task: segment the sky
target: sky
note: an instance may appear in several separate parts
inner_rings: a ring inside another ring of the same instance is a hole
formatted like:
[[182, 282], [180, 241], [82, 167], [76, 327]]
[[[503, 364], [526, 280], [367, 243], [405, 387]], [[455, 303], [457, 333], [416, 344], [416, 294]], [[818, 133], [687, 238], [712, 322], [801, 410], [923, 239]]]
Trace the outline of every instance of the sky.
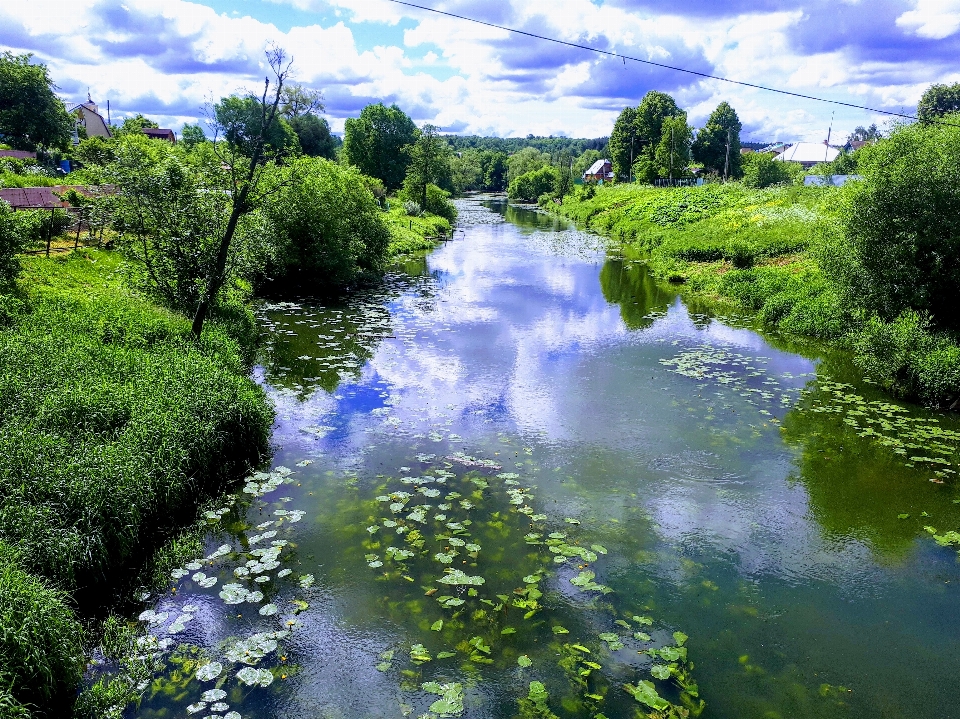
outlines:
[[[832, 127], [832, 142], [858, 127], [889, 122], [882, 114], [793, 98], [600, 55], [380, 0], [30, 0], [0, 0], [0, 50], [31, 53], [47, 65], [63, 99], [71, 107], [90, 96], [104, 108], [109, 98], [113, 122], [139, 112], [174, 130], [205, 117], [205, 108], [224, 95], [263, 88], [266, 47], [273, 42], [293, 56], [294, 80], [324, 93], [327, 118], [337, 133], [370, 102], [396, 103], [419, 124], [429, 122], [450, 133], [513, 136], [608, 136], [618, 113], [654, 89], [672, 94], [696, 128], [722, 100], [731, 103], [742, 119], [744, 141], [823, 141]], [[893, 112], [911, 113], [929, 84], [960, 82], [960, 0], [723, 0], [420, 0], [419, 4], [526, 31], [691, 70]]]

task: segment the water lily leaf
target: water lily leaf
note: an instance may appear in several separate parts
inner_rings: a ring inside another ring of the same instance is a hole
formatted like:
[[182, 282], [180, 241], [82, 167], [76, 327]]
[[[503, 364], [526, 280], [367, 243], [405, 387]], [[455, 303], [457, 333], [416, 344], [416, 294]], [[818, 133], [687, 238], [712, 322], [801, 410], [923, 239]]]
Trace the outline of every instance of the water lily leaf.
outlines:
[[223, 670], [223, 665], [218, 662], [209, 662], [201, 665], [196, 672], [196, 678], [200, 681], [211, 681], [219, 677]]
[[467, 575], [462, 571], [458, 569], [448, 568], [445, 575], [436, 581], [440, 583], [451, 585], [470, 585], [479, 586], [485, 584], [485, 579], [480, 576], [471, 576]]
[[644, 632], [637, 632], [633, 635], [635, 639], [641, 641], [651, 641], [651, 636]]
[[633, 615], [632, 620], [636, 623], [642, 625], [652, 625], [652, 619], [648, 617]]
[[581, 524], [580, 520], [579, 520], [572, 518], [565, 518], [564, 520], [565, 522], [573, 525], [577, 525]]
[[434, 631], [441, 631], [443, 627], [443, 620], [441, 619], [442, 620], [438, 620], [431, 625], [431, 630]]
[[506, 635], [515, 634], [517, 630], [513, 627], [506, 627], [501, 630], [501, 635]]
[[435, 656], [438, 660], [452, 657], [456, 656], [456, 652], [445, 651], [441, 651]]
[[286, 568], [277, 573], [277, 577], [280, 578], [286, 577], [292, 573], [292, 569]]
[[597, 544], [592, 544], [591, 549], [598, 554], [607, 555], [607, 549], [601, 545]]
[[413, 661], [417, 663], [421, 663], [431, 661], [431, 656], [424, 646], [421, 644], [413, 644], [410, 650], [410, 656]]
[[527, 655], [519, 655], [517, 662], [520, 667], [525, 668], [532, 666], [532, 662]]
[[669, 703], [660, 696], [652, 682], [640, 680], [635, 687], [629, 684], [625, 685], [625, 689], [640, 703], [647, 705], [657, 711], [661, 711], [670, 707]]
[[304, 574], [299, 579], [299, 583], [301, 587], [305, 589], [311, 587], [314, 583], [315, 579], [313, 574]]
[[902, 520], [907, 519], [911, 516], [907, 513], [902, 513], [897, 515], [897, 518]]
[[661, 680], [665, 680], [669, 679], [671, 675], [671, 671], [669, 667], [665, 665], [655, 665], [650, 670], [652, 675], [656, 678]]
[[218, 702], [227, 696], [227, 693], [221, 689], [212, 689], [204, 692], [201, 697], [201, 700], [207, 702]]
[[259, 614], [265, 616], [272, 616], [278, 613], [278, 607], [273, 603], [269, 603], [260, 608]]
[[193, 714], [198, 713], [203, 710], [207, 708], [207, 702], [197, 702], [186, 707], [187, 714]]
[[431, 704], [430, 711], [437, 713], [440, 717], [447, 717], [457, 715], [463, 712], [464, 708], [463, 703], [463, 692], [462, 685], [458, 683], [439, 684], [435, 682], [428, 682], [423, 684], [422, 688], [429, 693], [441, 695], [441, 699], [436, 701]]
[[241, 584], [231, 583], [223, 586], [219, 594], [220, 598], [223, 599], [226, 604], [231, 605], [240, 604], [246, 600], [248, 592]]
[[236, 673], [237, 679], [247, 686], [256, 686], [267, 687], [273, 682], [274, 678], [273, 674], [269, 670], [263, 669], [258, 669], [251, 667], [245, 667]]
[[559, 625], [554, 625], [552, 628], [552, 632], [557, 635], [565, 634], [569, 634], [569, 630]]
[[231, 711], [224, 715], [222, 719], [242, 719], [241, 715], [235, 711]]
[[676, 642], [677, 646], [682, 647], [689, 638], [685, 633], [678, 631], [673, 633], [673, 636]]

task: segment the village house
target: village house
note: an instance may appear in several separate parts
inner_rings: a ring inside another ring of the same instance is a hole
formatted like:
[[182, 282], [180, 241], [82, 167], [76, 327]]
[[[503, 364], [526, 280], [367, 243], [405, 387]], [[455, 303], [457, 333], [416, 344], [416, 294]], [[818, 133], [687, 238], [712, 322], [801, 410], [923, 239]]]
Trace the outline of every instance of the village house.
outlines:
[[773, 161], [796, 162], [802, 165], [806, 170], [820, 163], [834, 161], [841, 151], [824, 143], [801, 142], [790, 146], [775, 156]]
[[612, 181], [614, 178], [611, 161], [607, 159], [598, 160], [584, 173], [582, 178], [584, 183], [595, 182]]
[[143, 128], [143, 133], [148, 137], [152, 139], [158, 139], [167, 141], [173, 144], [176, 144], [176, 137], [174, 132], [170, 129], [154, 128]]
[[[78, 127], [83, 127], [87, 137], [96, 137], [111, 138], [111, 132], [107, 121], [100, 115], [98, 106], [91, 98], [88, 92], [88, 101], [72, 108], [69, 112], [76, 116]], [[79, 142], [79, 135], [75, 139], [75, 144]]]

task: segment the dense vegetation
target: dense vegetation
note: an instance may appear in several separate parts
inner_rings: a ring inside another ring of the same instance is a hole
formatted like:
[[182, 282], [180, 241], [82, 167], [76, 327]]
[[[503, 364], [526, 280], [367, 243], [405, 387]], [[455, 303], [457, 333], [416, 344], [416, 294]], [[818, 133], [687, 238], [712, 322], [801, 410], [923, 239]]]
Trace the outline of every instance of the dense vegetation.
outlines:
[[[626, 184], [598, 188], [586, 187], [564, 198], [561, 213], [624, 241], [630, 249], [643, 252], [656, 276], [685, 285], [686, 289], [755, 310], [762, 322], [790, 333], [839, 342], [855, 350], [857, 361], [872, 379], [896, 393], [934, 404], [952, 405], [960, 395], [960, 326], [957, 322], [960, 290], [956, 273], [947, 269], [960, 261], [960, 132], [954, 124], [917, 124], [896, 128], [889, 137], [857, 151], [857, 168], [864, 179], [841, 188], [798, 187], [789, 165], [750, 158], [743, 183], [672, 189]], [[768, 172], [783, 173], [769, 181]]]

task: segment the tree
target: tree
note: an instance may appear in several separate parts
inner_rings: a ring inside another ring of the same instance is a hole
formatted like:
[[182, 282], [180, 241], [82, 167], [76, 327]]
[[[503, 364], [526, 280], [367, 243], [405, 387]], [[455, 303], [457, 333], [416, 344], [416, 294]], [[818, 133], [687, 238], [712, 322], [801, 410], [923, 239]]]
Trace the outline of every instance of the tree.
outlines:
[[252, 95], [243, 97], [233, 95], [222, 99], [213, 108], [215, 126], [231, 148], [238, 150], [246, 157], [252, 157], [256, 144], [262, 140], [264, 144], [262, 150], [270, 154], [277, 155], [291, 152], [300, 147], [296, 133], [278, 112], [267, 128], [264, 123], [262, 99]]
[[934, 120], [947, 114], [960, 112], [960, 83], [955, 83], [951, 85], [939, 84], [931, 85], [924, 93], [918, 105], [917, 112], [921, 120], [926, 121]]
[[549, 156], [532, 147], [525, 147], [518, 152], [510, 156], [508, 160], [508, 165], [507, 180], [508, 186], [515, 179], [522, 175], [535, 171], [549, 164]]
[[188, 150], [200, 144], [206, 142], [207, 138], [201, 126], [198, 122], [197, 124], [185, 124], [181, 131], [181, 141]]
[[936, 328], [960, 332], [960, 277], [955, 269], [960, 265], [960, 127], [960, 113], [946, 116], [950, 124], [917, 123], [898, 127], [888, 138], [860, 150], [858, 172], [865, 180], [849, 185], [841, 217], [842, 243], [826, 266], [847, 290], [850, 298], [884, 320], [893, 320], [905, 312], [914, 311], [931, 317]]
[[588, 149], [578, 156], [573, 165], [573, 172], [575, 177], [582, 177], [585, 172], [597, 161], [604, 158], [600, 151], [592, 149]]
[[847, 141], [848, 143], [856, 141], [873, 141], [881, 138], [881, 134], [875, 123], [866, 128], [861, 126], [856, 127], [854, 131], [848, 136]]
[[65, 149], [69, 143], [75, 123], [55, 93], [56, 88], [49, 75], [48, 68], [42, 64], [31, 64], [31, 54], [15, 55], [8, 51], [0, 54], [0, 137], [16, 149], [34, 150], [39, 147]]
[[755, 188], [763, 188], [779, 184], [789, 184], [792, 180], [792, 167], [795, 163], [776, 161], [767, 153], [749, 153], [743, 163], [743, 184], [748, 187]]
[[635, 108], [627, 107], [620, 113], [612, 131], [608, 145], [609, 155], [616, 178], [625, 181], [630, 179], [633, 164], [639, 149], [636, 122], [637, 113]]
[[667, 118], [685, 115], [670, 95], [657, 91], [648, 91], [637, 108], [635, 120], [636, 131], [638, 140], [646, 147], [654, 148], [659, 144], [663, 134], [663, 124]]
[[332, 159], [336, 158], [337, 140], [331, 133], [328, 121], [319, 115], [324, 109], [322, 93], [316, 90], [309, 89], [299, 84], [285, 86], [281, 110], [284, 117], [297, 136], [301, 150], [305, 155]]
[[403, 185], [404, 192], [408, 197], [420, 203], [421, 207], [426, 208], [427, 202], [427, 186], [449, 184], [451, 150], [448, 145], [438, 134], [439, 128], [430, 124], [425, 124], [418, 134], [415, 142], [403, 149], [409, 160], [408, 172]]
[[742, 174], [741, 146], [739, 137], [742, 125], [735, 110], [726, 102], [721, 102], [710, 116], [706, 124], [697, 134], [692, 146], [693, 159], [702, 164], [706, 169], [724, 177], [739, 178]]
[[688, 126], [686, 113], [681, 111], [678, 115], [664, 118], [661, 127], [661, 139], [656, 148], [654, 157], [657, 175], [661, 178], [676, 178], [686, 176], [691, 157], [692, 128]]
[[141, 135], [145, 128], [159, 128], [159, 124], [138, 113], [137, 115], [125, 119], [120, 127], [116, 127], [112, 128], [112, 135], [119, 136], [130, 134]]
[[467, 192], [482, 189], [484, 182], [484, 169], [482, 165], [481, 153], [475, 150], [468, 150], [453, 154], [450, 160], [450, 171], [451, 181], [456, 195], [461, 195]]
[[359, 117], [346, 120], [344, 144], [342, 149], [347, 162], [357, 167], [362, 173], [382, 180], [389, 190], [395, 190], [401, 187], [406, 176], [410, 158], [401, 150], [406, 146], [413, 144], [417, 138], [417, 128], [411, 119], [396, 105], [387, 107], [381, 104], [369, 105], [362, 110]]
[[483, 173], [483, 184], [482, 189], [489, 191], [501, 192], [507, 188], [507, 177], [509, 169], [508, 161], [509, 159], [506, 153], [499, 151], [482, 151], [480, 160]]
[[323, 97], [320, 91], [307, 88], [300, 83], [291, 83], [284, 87], [281, 111], [287, 119], [309, 115], [318, 115], [324, 111]]
[[[227, 142], [213, 144], [223, 165], [229, 171], [229, 195], [231, 203], [229, 219], [220, 239], [215, 258], [208, 266], [205, 284], [193, 323], [193, 332], [199, 339], [211, 303], [215, 300], [226, 279], [225, 272], [233, 238], [241, 219], [252, 212], [262, 198], [258, 196], [265, 163], [270, 152], [279, 150], [269, 144], [275, 125], [282, 122], [279, 111], [283, 88], [293, 61], [288, 61], [282, 48], [273, 47], [267, 51], [268, 63], [276, 80], [272, 101], [268, 100], [271, 82], [269, 77], [265, 78], [262, 97], [250, 96], [246, 107], [256, 106], [259, 110], [259, 118], [246, 113], [234, 115], [224, 114], [223, 120], [217, 115], [217, 132], [223, 134]], [[218, 144], [226, 144], [221, 154]]]
[[534, 203], [544, 194], [552, 192], [560, 178], [560, 172], [557, 168], [550, 166], [545, 166], [539, 169], [520, 175], [509, 184], [508, 195], [511, 199]]

